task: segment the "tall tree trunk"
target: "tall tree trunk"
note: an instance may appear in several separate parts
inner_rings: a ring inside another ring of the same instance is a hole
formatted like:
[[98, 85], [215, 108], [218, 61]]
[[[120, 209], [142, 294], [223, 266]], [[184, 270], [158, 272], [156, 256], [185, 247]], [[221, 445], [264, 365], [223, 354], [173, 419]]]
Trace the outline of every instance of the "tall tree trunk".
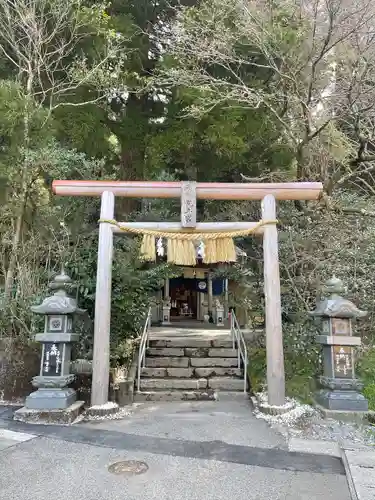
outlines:
[[[121, 180], [129, 181], [142, 180], [138, 173], [137, 163], [139, 162], [138, 152], [135, 147], [126, 143], [122, 145], [120, 161], [121, 161]], [[125, 198], [120, 198], [117, 202], [117, 212], [119, 216], [128, 214], [139, 209], [140, 205], [140, 200], [132, 198], [127, 198], [123, 197]]]
[[[28, 171], [29, 165], [26, 155], [21, 163], [20, 182], [19, 189], [20, 191], [18, 212], [15, 221], [15, 229], [12, 241], [10, 256], [8, 267], [5, 280], [4, 295], [4, 306], [6, 305], [10, 297], [15, 279], [15, 273], [18, 256], [18, 251], [21, 238], [27, 202], [27, 198], [28, 194], [27, 189]], [[29, 73], [26, 86], [26, 91], [23, 124], [24, 128], [23, 132], [24, 146], [27, 156], [27, 151], [30, 144], [30, 110], [33, 82], [33, 75]]]
[[[149, 130], [149, 104], [147, 95], [138, 96], [134, 94], [130, 94], [126, 106], [126, 115], [121, 124], [118, 136], [121, 145], [120, 162], [120, 178], [125, 181], [142, 180], [144, 175], [146, 140]], [[118, 216], [125, 215], [140, 209], [140, 200], [128, 198], [120, 198], [117, 202], [116, 211]]]
[[9, 299], [13, 285], [14, 281], [15, 271], [17, 261], [17, 257], [18, 249], [21, 238], [25, 208], [25, 204], [23, 204], [16, 219], [15, 229], [14, 234], [12, 240], [11, 252], [7, 271], [6, 275], [4, 291], [4, 300], [6, 304]]

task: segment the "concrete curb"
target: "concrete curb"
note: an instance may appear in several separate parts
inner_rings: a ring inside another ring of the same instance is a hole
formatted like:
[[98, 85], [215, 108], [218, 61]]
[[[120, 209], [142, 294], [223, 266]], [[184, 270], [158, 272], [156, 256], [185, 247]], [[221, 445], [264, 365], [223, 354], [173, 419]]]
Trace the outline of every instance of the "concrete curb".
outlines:
[[344, 465], [349, 488], [352, 500], [374, 500], [375, 496], [375, 449], [370, 447], [346, 447], [341, 447], [342, 460]]
[[327, 455], [341, 459], [344, 468], [350, 494], [351, 500], [375, 500], [375, 448], [363, 445], [352, 446], [351, 444], [333, 441], [323, 441], [290, 437], [288, 441], [288, 451], [300, 453], [310, 453], [316, 455]]
[[345, 450], [341, 448], [340, 450], [341, 456], [341, 457], [345, 470], [348, 486], [351, 497], [352, 500], [359, 500], [351, 473], [348, 461], [346, 455]]
[[327, 455], [341, 459], [346, 475], [349, 492], [352, 500], [374, 500], [375, 496], [375, 448], [363, 445], [353, 446], [348, 443], [341, 443], [333, 441], [328, 441], [310, 440], [294, 437], [290, 437], [288, 441], [288, 451], [292, 452], [307, 453], [318, 455]]

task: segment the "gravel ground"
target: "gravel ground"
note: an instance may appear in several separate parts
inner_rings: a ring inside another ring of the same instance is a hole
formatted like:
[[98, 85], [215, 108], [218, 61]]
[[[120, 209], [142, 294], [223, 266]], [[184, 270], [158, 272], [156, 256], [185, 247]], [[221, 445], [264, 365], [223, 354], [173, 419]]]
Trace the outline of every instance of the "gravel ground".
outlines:
[[305, 437], [308, 439], [319, 439], [329, 441], [339, 441], [348, 443], [359, 444], [370, 446], [375, 446], [375, 427], [370, 425], [361, 425], [363, 426], [345, 422], [337, 422], [336, 420], [328, 419], [324, 420], [318, 415], [308, 419], [304, 423], [303, 421], [294, 427], [290, 429], [292, 435], [297, 435]]
[[[283, 434], [286, 438], [295, 437], [311, 440], [317, 440], [334, 441], [342, 443], [369, 446], [375, 446], [375, 425], [360, 425], [353, 423], [341, 422], [331, 419], [323, 419], [318, 411], [312, 407], [307, 405], [302, 405], [294, 400], [287, 400], [287, 406], [293, 406], [293, 409], [281, 415], [268, 415], [260, 412], [257, 406], [257, 401], [253, 399], [255, 406], [254, 412], [257, 418], [266, 420], [272, 428]], [[258, 400], [262, 401], [266, 400], [266, 394], [258, 394]]]
[[298, 422], [293, 427], [289, 428], [290, 435], [302, 437], [308, 439], [324, 440], [351, 443], [359, 445], [375, 446], [375, 426], [365, 425], [360, 426], [353, 423], [341, 422], [330, 419], [322, 419], [319, 414], [315, 414]]

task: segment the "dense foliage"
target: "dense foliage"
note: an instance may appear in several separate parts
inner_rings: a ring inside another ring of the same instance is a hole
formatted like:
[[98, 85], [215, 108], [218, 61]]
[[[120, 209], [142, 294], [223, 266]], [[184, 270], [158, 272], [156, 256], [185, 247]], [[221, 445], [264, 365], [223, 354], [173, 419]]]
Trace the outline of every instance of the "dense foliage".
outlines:
[[[251, 181], [322, 180], [326, 195], [318, 203], [280, 203], [280, 251], [287, 380], [290, 394], [301, 394], [309, 378], [319, 371], [319, 353], [313, 339], [314, 327], [307, 317], [325, 281], [335, 273], [348, 285], [348, 295], [370, 315], [359, 326], [367, 347], [374, 344], [375, 298], [372, 275], [375, 258], [375, 213], [372, 209], [375, 194], [374, 117], [373, 63], [375, 54], [373, 38], [368, 35], [373, 13], [370, 1], [362, 0], [344, 12], [335, 0], [328, 0], [322, 13], [316, 0], [310, 9], [302, 1], [212, 0], [178, 2], [114, 1], [107, 5], [81, 0], [0, 0], [0, 169], [0, 238], [1, 334], [28, 343], [36, 326], [29, 307], [46, 294], [48, 281], [63, 263], [79, 285], [78, 299], [87, 312], [80, 356], [89, 356], [95, 293], [98, 204], [97, 199], [55, 198], [50, 189], [52, 179], [188, 179], [202, 181]], [[163, 265], [147, 267], [138, 259], [138, 240], [117, 239], [113, 272], [112, 363], [122, 363], [122, 342], [139, 332], [150, 294], [173, 269]], [[238, 243], [247, 251], [248, 259], [230, 272], [243, 284], [241, 296], [231, 298], [247, 306], [250, 321], [254, 326], [263, 314], [262, 285], [262, 250], [258, 240], [248, 238]], [[178, 206], [175, 202], [116, 200], [117, 219], [157, 220], [176, 217]], [[258, 220], [259, 204], [198, 202], [200, 220]], [[365, 347], [361, 367], [371, 400], [375, 376], [372, 351]], [[255, 387], [264, 380], [264, 346], [260, 344], [253, 351], [252, 375]], [[33, 23], [21, 23], [26, 11]], [[24, 37], [37, 42], [24, 45]]]

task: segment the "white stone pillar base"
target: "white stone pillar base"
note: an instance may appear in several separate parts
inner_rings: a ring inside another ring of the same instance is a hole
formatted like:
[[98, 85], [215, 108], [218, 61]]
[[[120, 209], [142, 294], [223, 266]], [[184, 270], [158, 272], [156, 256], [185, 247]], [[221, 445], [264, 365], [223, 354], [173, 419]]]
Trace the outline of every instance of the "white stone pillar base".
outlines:
[[170, 307], [163, 306], [162, 311], [163, 311], [162, 324], [163, 325], [169, 325], [171, 324], [170, 319]]

